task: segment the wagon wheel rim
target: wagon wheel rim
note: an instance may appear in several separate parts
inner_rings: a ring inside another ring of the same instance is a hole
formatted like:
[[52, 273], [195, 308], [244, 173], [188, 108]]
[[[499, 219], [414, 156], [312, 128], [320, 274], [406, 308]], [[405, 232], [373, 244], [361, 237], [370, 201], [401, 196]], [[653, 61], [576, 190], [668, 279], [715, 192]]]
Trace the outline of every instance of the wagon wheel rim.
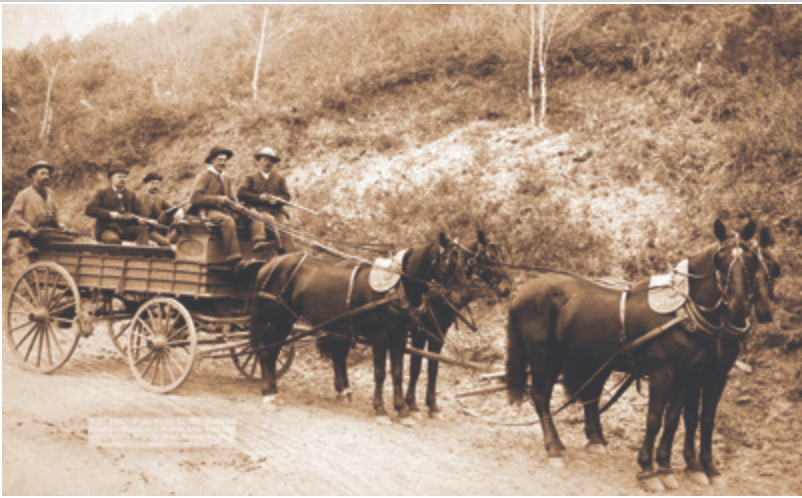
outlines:
[[[261, 365], [258, 360], [257, 353], [253, 351], [251, 344], [244, 347], [231, 349], [232, 359], [237, 369], [243, 376], [249, 380], [261, 380]], [[276, 372], [277, 378], [280, 378], [288, 372], [295, 357], [295, 345], [291, 344], [282, 348], [277, 361], [278, 367]]]
[[52, 373], [67, 362], [77, 346], [82, 334], [80, 293], [72, 277], [64, 268], [54, 262], [37, 262], [30, 267], [18, 278], [13, 287], [6, 307], [4, 335], [11, 351], [26, 369], [46, 373]]
[[131, 321], [127, 355], [130, 368], [139, 385], [150, 392], [167, 393], [181, 386], [188, 378], [197, 356], [197, 335], [191, 315], [181, 303], [172, 298], [158, 297], [148, 301], [140, 307]]

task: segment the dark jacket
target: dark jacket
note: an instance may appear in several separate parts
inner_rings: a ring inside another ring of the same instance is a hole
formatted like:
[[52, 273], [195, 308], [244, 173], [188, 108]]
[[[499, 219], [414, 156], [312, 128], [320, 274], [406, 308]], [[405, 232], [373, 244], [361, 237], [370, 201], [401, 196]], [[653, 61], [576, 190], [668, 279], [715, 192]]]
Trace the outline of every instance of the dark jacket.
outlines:
[[221, 197], [227, 197], [233, 200], [230, 178], [226, 175], [220, 176], [206, 169], [196, 176], [190, 199], [191, 206], [187, 214], [198, 214], [201, 208], [208, 208], [220, 210], [224, 207], [221, 202]]
[[284, 177], [274, 171], [272, 171], [266, 181], [260, 171], [247, 176], [244, 184], [238, 189], [237, 196], [240, 201], [274, 215], [281, 213], [281, 206], [272, 204], [273, 201], [264, 201], [259, 198], [260, 194], [267, 193], [284, 199], [290, 201], [291, 197]]
[[150, 195], [146, 192], [142, 192], [138, 197], [139, 207], [139, 211], [136, 213], [143, 217], [156, 220], [160, 223], [166, 222], [162, 218], [163, 213], [172, 207], [158, 194], [154, 195]]
[[123, 227], [138, 225], [135, 220], [126, 221], [120, 220], [112, 220], [110, 214], [113, 210], [119, 213], [129, 213], [136, 214], [140, 212], [139, 203], [135, 194], [127, 189], [123, 193], [122, 198], [119, 200], [117, 195], [111, 187], [97, 191], [95, 195], [86, 208], [85, 214], [90, 217], [96, 218], [96, 227], [95, 234], [97, 238], [103, 230], [110, 229], [120, 234]]

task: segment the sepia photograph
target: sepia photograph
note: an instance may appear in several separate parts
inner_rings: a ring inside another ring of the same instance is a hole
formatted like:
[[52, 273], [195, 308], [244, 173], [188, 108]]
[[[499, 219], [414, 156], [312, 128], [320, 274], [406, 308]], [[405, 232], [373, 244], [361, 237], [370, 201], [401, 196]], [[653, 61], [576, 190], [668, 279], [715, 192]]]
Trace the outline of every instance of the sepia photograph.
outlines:
[[762, 4], [2, 3], [2, 490], [4, 495], [559, 496], [802, 496], [802, 28], [802, 4]]

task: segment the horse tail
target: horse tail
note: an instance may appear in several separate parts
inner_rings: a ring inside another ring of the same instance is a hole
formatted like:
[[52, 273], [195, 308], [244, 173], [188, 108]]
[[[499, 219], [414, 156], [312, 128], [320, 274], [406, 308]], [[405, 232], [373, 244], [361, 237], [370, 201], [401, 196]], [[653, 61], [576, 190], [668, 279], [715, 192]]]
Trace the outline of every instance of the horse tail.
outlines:
[[508, 392], [510, 403], [520, 403], [523, 399], [526, 391], [527, 377], [527, 358], [524, 338], [520, 328], [520, 324], [515, 307], [511, 307], [508, 314], [507, 341], [507, 351], [506, 374]]

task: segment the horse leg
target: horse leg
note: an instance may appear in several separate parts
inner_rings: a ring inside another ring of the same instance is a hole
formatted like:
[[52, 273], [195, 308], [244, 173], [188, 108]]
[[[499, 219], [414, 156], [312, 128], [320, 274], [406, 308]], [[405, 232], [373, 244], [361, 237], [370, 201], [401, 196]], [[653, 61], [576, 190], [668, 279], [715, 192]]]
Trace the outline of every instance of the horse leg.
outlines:
[[352, 394], [349, 388], [349, 384], [347, 372], [347, 358], [350, 348], [349, 344], [341, 341], [337, 341], [332, 348], [331, 358], [333, 363], [335, 388], [337, 395], [337, 399], [347, 398], [350, 402], [352, 399]]
[[740, 352], [740, 341], [733, 339], [722, 338], [720, 344], [722, 350], [717, 369], [710, 380], [703, 386], [702, 397], [700, 452], [700, 461], [711, 484], [718, 485], [725, 485], [725, 480], [715, 464], [712, 452], [712, 441], [715, 424], [715, 419], [718, 405], [728, 380], [728, 375]]
[[403, 374], [404, 358], [407, 340], [407, 332], [406, 327], [391, 334], [390, 341], [390, 350], [391, 370], [393, 386], [393, 405], [400, 419], [410, 416], [405, 402], [403, 387]]
[[551, 415], [550, 403], [553, 389], [564, 362], [563, 355], [550, 350], [546, 344], [534, 344], [530, 355], [529, 364], [531, 370], [532, 384], [531, 396], [541, 423], [545, 448], [551, 465], [558, 468], [565, 467], [562, 458], [562, 452], [566, 449], [559, 437]]
[[[436, 360], [427, 360], [427, 386], [426, 403], [429, 409], [431, 415], [438, 413], [440, 409], [437, 404], [436, 391], [436, 386], [439, 367], [439, 362]], [[429, 341], [429, 351], [439, 355], [442, 350], [443, 344], [436, 341]]]
[[383, 387], [386, 375], [386, 364], [387, 348], [386, 339], [382, 336], [385, 334], [377, 334], [373, 342], [372, 347], [374, 366], [374, 397], [373, 406], [376, 417], [387, 417], [388, 415], [383, 403]]
[[696, 432], [698, 427], [699, 415], [699, 404], [701, 392], [699, 384], [693, 384], [686, 392], [684, 396], [683, 411], [683, 416], [685, 428], [685, 442], [683, 452], [683, 456], [686, 463], [685, 473], [692, 482], [702, 485], [708, 485], [709, 481], [703, 467], [700, 462], [696, 451], [695, 442]]
[[586, 437], [588, 441], [587, 446], [588, 451], [592, 453], [605, 454], [607, 453], [606, 447], [608, 443], [604, 437], [600, 417], [599, 402], [603, 389], [605, 383], [607, 379], [607, 375], [601, 375], [595, 380], [580, 394], [580, 398], [583, 402], [585, 415], [585, 429]]
[[655, 457], [659, 467], [658, 473], [664, 486], [668, 489], [677, 489], [679, 485], [671, 466], [671, 455], [674, 437], [679, 424], [680, 415], [683, 407], [682, 400], [682, 387], [676, 384], [670, 393], [667, 405], [665, 417], [665, 423], [659, 446]]
[[[416, 401], [416, 387], [420, 375], [422, 364], [422, 357], [415, 355], [410, 355], [410, 364], [409, 383], [407, 388], [406, 403], [409, 411], [416, 412], [420, 411]], [[414, 332], [411, 337], [412, 346], [417, 349], [421, 350], [425, 347], [426, 339], [420, 332]], [[428, 363], [431, 364], [431, 359]]]
[[665, 491], [664, 485], [659, 479], [658, 474], [654, 469], [653, 462], [654, 446], [656, 438], [660, 430], [669, 390], [671, 389], [674, 379], [674, 372], [667, 367], [654, 372], [650, 379], [649, 398], [649, 403], [646, 432], [638, 458], [638, 462], [641, 467], [641, 472], [637, 475], [645, 491], [654, 492]]

